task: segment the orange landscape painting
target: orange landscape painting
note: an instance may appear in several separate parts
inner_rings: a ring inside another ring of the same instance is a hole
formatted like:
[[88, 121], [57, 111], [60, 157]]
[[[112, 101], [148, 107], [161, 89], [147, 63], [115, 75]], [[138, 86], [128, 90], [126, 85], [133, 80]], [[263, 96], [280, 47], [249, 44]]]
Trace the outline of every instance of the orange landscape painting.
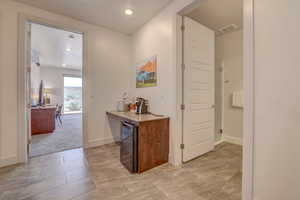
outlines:
[[137, 66], [136, 83], [136, 87], [138, 88], [149, 87], [153, 87], [157, 85], [157, 55], [146, 60]]

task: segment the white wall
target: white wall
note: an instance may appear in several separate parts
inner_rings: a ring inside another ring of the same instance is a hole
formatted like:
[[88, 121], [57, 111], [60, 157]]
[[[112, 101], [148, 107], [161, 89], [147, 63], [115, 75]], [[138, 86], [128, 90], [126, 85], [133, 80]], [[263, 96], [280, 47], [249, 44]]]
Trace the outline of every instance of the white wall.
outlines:
[[79, 77], [82, 77], [82, 72], [79, 70], [66, 69], [57, 67], [41, 67], [40, 70], [40, 79], [43, 80], [44, 86], [44, 88], [49, 88], [53, 89], [53, 94], [50, 94], [51, 104], [55, 105], [58, 104], [64, 104], [64, 75], [71, 75]]
[[0, 165], [10, 164], [15, 162], [17, 158], [18, 142], [17, 133], [18, 129], [17, 112], [17, 74], [18, 30], [18, 14], [19, 12], [38, 17], [44, 18], [51, 21], [62, 23], [81, 30], [86, 30], [87, 34], [87, 90], [88, 106], [87, 113], [88, 119], [87, 128], [89, 145], [97, 145], [103, 142], [112, 141], [113, 137], [112, 132], [116, 126], [114, 122], [108, 123], [106, 118], [105, 111], [115, 109], [116, 99], [125, 91], [129, 90], [130, 85], [129, 81], [131, 77], [129, 68], [132, 66], [131, 53], [131, 37], [99, 27], [80, 22], [66, 17], [54, 14], [35, 8], [27, 6], [7, 0], [0, 0], [0, 62], [1, 68], [0, 79], [1, 83], [0, 128], [1, 126], [0, 135]]
[[300, 18], [300, 1], [292, 0], [257, 0], [255, 3], [255, 72], [255, 126], [254, 149], [254, 200], [300, 200], [300, 192], [299, 188], [300, 184], [300, 159], [299, 152], [300, 136], [299, 132], [300, 122], [300, 94], [299, 89], [300, 81], [299, 52], [300, 40], [299, 36], [300, 30], [299, 22]]
[[[232, 107], [232, 96], [233, 92], [239, 91], [243, 90], [243, 30], [233, 32], [229, 33], [216, 37], [216, 86], [223, 84], [223, 131], [223, 135], [241, 141], [243, 136], [243, 109], [234, 107]], [[219, 119], [222, 114], [221, 106], [218, 104], [222, 103], [220, 100], [219, 102], [221, 92], [222, 92], [220, 87], [216, 87], [216, 114], [216, 118]], [[216, 127], [222, 127], [219, 120], [216, 120]], [[220, 82], [220, 73], [223, 73], [223, 83]], [[223, 72], [219, 72], [220, 67], [223, 67]]]
[[[3, 126], [3, 121], [2, 116], [3, 118], [2, 107], [4, 98], [3, 94], [4, 96], [3, 90], [5, 82], [3, 78], [2, 79], [2, 75], [4, 72], [4, 68], [2, 67], [0, 67], [0, 160], [2, 160], [2, 156], [1, 152], [2, 146], [2, 139], [1, 134], [4, 129]], [[0, 66], [4, 65], [3, 64], [3, 57], [2, 53], [0, 53]], [[2, 21], [1, 19], [3, 18], [2, 13], [1, 11], [0, 13], [0, 27], [2, 27]], [[2, 40], [3, 34], [0, 30], [0, 41]], [[1, 44], [0, 46], [0, 52], [3, 52], [2, 51]], [[2, 165], [7, 165], [4, 163], [2, 163]]]
[[[181, 132], [177, 130], [177, 95], [176, 90], [177, 84], [176, 75], [177, 77], [176, 64], [177, 55], [176, 48], [177, 33], [176, 30], [177, 18], [176, 14], [183, 8], [194, 0], [176, 0], [162, 11], [133, 35], [133, 64], [132, 68], [131, 85], [132, 89], [131, 94], [134, 96], [139, 96], [144, 97], [150, 100], [150, 111], [154, 113], [167, 115], [171, 117], [170, 158], [170, 162], [177, 164], [181, 163], [180, 146], [181, 138], [180, 134]], [[150, 88], [143, 88], [135, 89], [135, 74], [136, 70], [135, 68], [136, 64], [154, 55], [157, 55], [158, 67], [157, 66], [158, 76], [158, 86]]]

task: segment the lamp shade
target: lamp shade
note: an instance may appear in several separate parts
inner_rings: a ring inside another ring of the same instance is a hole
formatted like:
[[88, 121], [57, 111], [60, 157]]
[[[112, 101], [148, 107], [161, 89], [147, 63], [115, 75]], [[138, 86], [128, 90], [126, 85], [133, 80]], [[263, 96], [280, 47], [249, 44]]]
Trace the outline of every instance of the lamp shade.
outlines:
[[53, 88], [45, 88], [44, 91], [44, 93], [49, 94], [53, 94], [54, 91]]

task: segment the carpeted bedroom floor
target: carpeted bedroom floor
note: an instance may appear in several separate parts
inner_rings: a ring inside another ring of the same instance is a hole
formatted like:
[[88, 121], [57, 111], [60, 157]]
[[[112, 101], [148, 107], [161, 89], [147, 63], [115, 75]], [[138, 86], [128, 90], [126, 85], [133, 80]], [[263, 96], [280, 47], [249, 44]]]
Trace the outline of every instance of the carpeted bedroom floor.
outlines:
[[56, 128], [54, 132], [50, 134], [36, 135], [32, 137], [32, 142], [30, 156], [31, 157], [39, 156], [71, 149], [78, 148], [82, 147], [82, 114], [71, 114], [67, 115], [62, 115], [62, 125], [56, 121]]

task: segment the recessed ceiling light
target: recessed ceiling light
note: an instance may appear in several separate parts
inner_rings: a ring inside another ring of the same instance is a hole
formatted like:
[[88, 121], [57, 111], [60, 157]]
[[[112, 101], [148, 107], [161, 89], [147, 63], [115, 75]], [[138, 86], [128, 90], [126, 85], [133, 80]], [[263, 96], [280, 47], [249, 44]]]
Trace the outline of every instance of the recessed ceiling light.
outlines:
[[63, 67], [66, 67], [66, 64], [62, 64]]
[[133, 15], [133, 10], [131, 9], [125, 9], [125, 14], [131, 16], [129, 15]]
[[71, 48], [67, 48], [66, 51], [70, 52], [71, 50]]

